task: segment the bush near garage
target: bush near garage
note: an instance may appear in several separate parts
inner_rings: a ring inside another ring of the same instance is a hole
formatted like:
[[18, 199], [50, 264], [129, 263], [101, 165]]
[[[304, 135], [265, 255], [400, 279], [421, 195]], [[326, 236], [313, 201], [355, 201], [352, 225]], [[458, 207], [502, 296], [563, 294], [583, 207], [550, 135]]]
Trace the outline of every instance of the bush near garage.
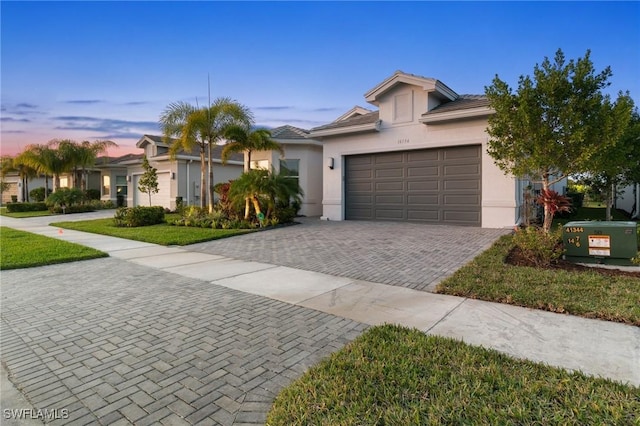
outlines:
[[29, 194], [30, 199], [32, 199], [36, 202], [44, 202], [47, 196], [51, 194], [51, 190], [47, 189], [45, 193], [45, 187], [39, 187], [30, 191]]
[[38, 202], [32, 203], [24, 202], [20, 203], [14, 202], [16, 203], [6, 203], [7, 213], [25, 212], [36, 211], [47, 211], [47, 205], [43, 202]]
[[114, 216], [114, 222], [117, 227], [135, 227], [146, 226], [164, 223], [165, 219], [165, 209], [160, 206], [145, 207], [143, 206], [139, 206], [135, 207], [126, 207], [118, 208]]

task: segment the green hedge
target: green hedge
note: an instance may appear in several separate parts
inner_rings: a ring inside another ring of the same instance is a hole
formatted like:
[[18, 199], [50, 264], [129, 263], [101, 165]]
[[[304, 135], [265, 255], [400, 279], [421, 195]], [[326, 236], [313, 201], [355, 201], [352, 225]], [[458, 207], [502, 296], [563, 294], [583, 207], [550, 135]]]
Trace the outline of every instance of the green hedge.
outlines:
[[25, 212], [36, 211], [46, 211], [48, 206], [43, 202], [39, 202], [31, 203], [23, 202], [21, 203], [9, 203], [6, 205], [8, 213]]
[[114, 216], [114, 221], [117, 227], [135, 227], [159, 224], [164, 222], [165, 209], [160, 206], [147, 207], [139, 206], [137, 207], [125, 208], [118, 208]]
[[73, 205], [67, 206], [64, 210], [60, 205], [49, 206], [49, 211], [55, 214], [83, 213], [88, 212], [92, 212], [96, 210], [96, 208], [89, 204], [84, 204], [80, 205]]

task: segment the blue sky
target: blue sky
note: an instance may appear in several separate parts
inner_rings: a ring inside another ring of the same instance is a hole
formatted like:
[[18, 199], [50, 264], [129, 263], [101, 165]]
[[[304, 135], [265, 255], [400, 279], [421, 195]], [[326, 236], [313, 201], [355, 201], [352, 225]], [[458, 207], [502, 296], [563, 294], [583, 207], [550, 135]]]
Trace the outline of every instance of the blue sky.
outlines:
[[562, 48], [568, 58], [582, 57], [589, 48], [597, 72], [610, 65], [613, 71], [609, 93], [629, 90], [636, 104], [640, 104], [640, 2], [209, 2], [1, 2], [1, 120], [2, 154], [12, 154], [30, 143], [45, 143], [54, 137], [81, 140], [112, 139], [122, 147], [110, 153], [136, 152], [135, 143], [143, 133], [159, 134], [157, 120], [166, 105], [176, 101], [207, 104], [207, 74], [211, 79], [211, 97], [230, 96], [252, 109], [258, 125], [273, 127], [286, 123], [307, 129], [330, 122], [355, 105], [369, 107], [362, 95], [397, 70], [439, 79], [460, 94], [481, 94], [496, 74], [516, 88], [519, 75], [532, 73], [534, 65]]

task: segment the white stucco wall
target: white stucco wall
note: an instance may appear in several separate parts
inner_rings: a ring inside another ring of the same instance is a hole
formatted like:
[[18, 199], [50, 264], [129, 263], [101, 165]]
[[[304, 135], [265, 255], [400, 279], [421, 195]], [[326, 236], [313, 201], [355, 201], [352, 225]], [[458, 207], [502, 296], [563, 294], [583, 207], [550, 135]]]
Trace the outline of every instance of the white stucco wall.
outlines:
[[323, 171], [322, 164], [322, 146], [311, 143], [283, 143], [285, 154], [282, 158], [279, 152], [275, 151], [264, 151], [252, 152], [251, 158], [251, 162], [263, 160], [269, 160], [269, 167], [279, 173], [280, 165], [279, 159], [299, 159], [299, 183], [304, 192], [303, 200], [299, 214], [303, 216], [321, 216], [323, 207], [322, 204]]

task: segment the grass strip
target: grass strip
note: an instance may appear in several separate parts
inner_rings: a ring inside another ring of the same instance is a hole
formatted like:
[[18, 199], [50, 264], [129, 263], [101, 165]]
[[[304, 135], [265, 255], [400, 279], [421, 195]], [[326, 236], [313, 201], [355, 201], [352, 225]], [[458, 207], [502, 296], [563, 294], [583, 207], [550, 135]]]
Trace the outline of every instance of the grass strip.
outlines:
[[62, 228], [105, 235], [146, 242], [162, 245], [177, 245], [181, 246], [218, 239], [225, 238], [254, 231], [243, 229], [218, 229], [175, 226], [163, 224], [139, 227], [116, 227], [112, 218], [101, 219], [67, 222], [58, 222], [50, 224]]
[[49, 210], [39, 211], [16, 212], [8, 213], [6, 207], [0, 207], [0, 215], [15, 218], [27, 218], [34, 217], [49, 216], [53, 215]]
[[0, 269], [4, 270], [24, 268], [98, 258], [109, 255], [98, 250], [77, 244], [13, 229], [6, 227], [0, 227]]
[[353, 342], [307, 371], [302, 377], [280, 392], [268, 414], [267, 425], [428, 425], [451, 424], [481, 425], [510, 424], [543, 424], [572, 425], [601, 424], [634, 425], [640, 417], [640, 389], [528, 361], [515, 359], [497, 352], [450, 339], [427, 335], [419, 331], [390, 325], [372, 327]]
[[505, 264], [504, 260], [513, 246], [511, 235], [502, 237], [491, 247], [438, 285], [435, 292], [550, 311], [631, 324], [640, 326], [640, 280], [633, 277], [614, 277], [602, 275], [595, 271], [580, 272], [522, 267]]

